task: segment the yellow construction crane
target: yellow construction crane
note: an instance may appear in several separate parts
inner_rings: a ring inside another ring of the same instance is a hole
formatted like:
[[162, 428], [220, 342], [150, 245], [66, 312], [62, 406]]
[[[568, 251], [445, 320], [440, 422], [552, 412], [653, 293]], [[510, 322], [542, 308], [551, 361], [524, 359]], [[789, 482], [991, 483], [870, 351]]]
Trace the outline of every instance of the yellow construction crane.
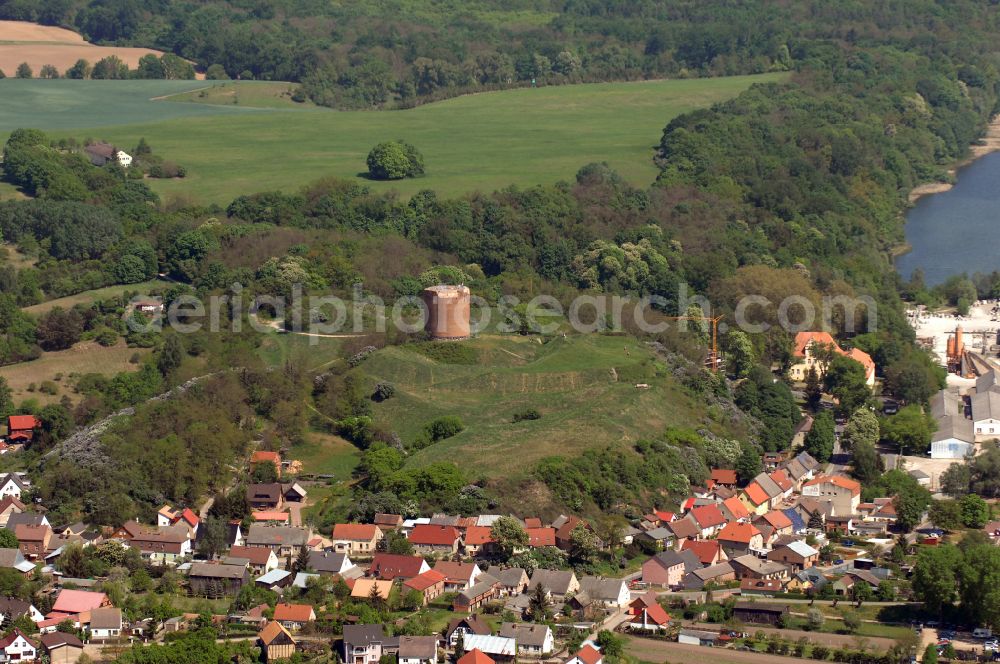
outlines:
[[725, 317], [720, 315], [715, 317], [703, 316], [678, 316], [664, 317], [669, 320], [711, 322], [711, 342], [709, 354], [709, 360], [712, 371], [718, 372], [720, 369], [718, 346], [718, 323]]

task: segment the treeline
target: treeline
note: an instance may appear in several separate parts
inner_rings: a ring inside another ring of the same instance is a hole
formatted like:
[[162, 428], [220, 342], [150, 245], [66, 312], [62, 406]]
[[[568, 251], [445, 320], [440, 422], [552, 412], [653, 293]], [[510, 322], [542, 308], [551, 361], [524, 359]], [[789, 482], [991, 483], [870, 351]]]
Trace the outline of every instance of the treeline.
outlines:
[[[57, 79], [61, 77], [72, 79], [117, 80], [124, 79], [153, 79], [190, 80], [195, 78], [195, 68], [191, 63], [176, 55], [169, 53], [159, 56], [148, 54], [141, 57], [136, 69], [132, 70], [117, 55], [111, 55], [92, 63], [85, 59], [80, 59], [61, 74], [55, 66], [49, 64], [43, 65], [37, 73], [37, 78], [48, 79]], [[17, 66], [13, 74], [17, 79], [30, 79], [36, 77], [36, 73], [26, 61]], [[0, 79], [5, 77], [4, 72], [0, 71]]]

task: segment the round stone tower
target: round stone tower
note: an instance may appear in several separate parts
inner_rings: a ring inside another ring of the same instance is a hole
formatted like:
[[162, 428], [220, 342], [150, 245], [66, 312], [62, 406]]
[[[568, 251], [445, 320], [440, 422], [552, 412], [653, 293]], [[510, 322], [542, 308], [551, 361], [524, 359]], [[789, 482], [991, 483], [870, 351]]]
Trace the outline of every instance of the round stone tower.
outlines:
[[463, 285], [445, 285], [441, 284], [427, 288], [422, 291], [422, 298], [428, 309], [428, 315], [426, 329], [433, 339], [448, 340], [464, 339], [470, 337], [470, 290]]

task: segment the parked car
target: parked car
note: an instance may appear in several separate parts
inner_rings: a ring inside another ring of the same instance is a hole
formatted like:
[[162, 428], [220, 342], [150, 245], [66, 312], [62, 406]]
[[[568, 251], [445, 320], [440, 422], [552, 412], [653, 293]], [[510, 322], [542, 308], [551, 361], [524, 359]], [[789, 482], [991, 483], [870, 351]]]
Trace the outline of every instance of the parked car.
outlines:
[[1000, 651], [1000, 643], [996, 640], [991, 640], [984, 642], [983, 647], [984, 645], [984, 650], [989, 651]]
[[987, 639], [993, 636], [991, 629], [986, 627], [978, 627], [973, 630], [973, 638], [982, 638]]

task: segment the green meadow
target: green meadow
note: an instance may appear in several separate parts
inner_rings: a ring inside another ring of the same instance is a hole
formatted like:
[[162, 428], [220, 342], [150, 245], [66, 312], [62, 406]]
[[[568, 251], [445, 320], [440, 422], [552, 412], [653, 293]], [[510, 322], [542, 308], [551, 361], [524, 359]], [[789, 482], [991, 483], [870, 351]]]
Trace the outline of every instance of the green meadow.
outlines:
[[[444, 196], [569, 180], [583, 164], [604, 160], [635, 185], [647, 185], [657, 175], [651, 156], [665, 126], [675, 115], [731, 98], [754, 83], [781, 80], [782, 74], [751, 76], [524, 88], [464, 96], [401, 111], [344, 111], [298, 106], [284, 99], [288, 84], [230, 83], [227, 88], [205, 81], [132, 81], [0, 80], [0, 135], [20, 126], [35, 126], [59, 136], [90, 137], [132, 147], [144, 136], [157, 153], [186, 167], [187, 178], [150, 183], [164, 197], [177, 195], [205, 203], [225, 204], [241, 194], [273, 189], [296, 190], [307, 182], [326, 176], [358, 179], [376, 190], [392, 189], [404, 196], [429, 188]], [[425, 154], [427, 177], [397, 182], [372, 182], [364, 177], [366, 154], [375, 143], [398, 138], [410, 141]]]
[[[628, 445], [660, 434], [669, 426], [718, 428], [706, 418], [704, 406], [685, 393], [648, 348], [632, 337], [593, 335], [555, 336], [542, 344], [537, 337], [484, 336], [460, 343], [461, 351], [426, 354], [417, 346], [386, 346], [362, 363], [359, 369], [373, 386], [378, 381], [390, 381], [396, 388], [395, 396], [373, 407], [375, 420], [387, 429], [398, 432], [405, 444], [415, 439], [425, 424], [439, 416], [456, 415], [464, 422], [465, 431], [418, 451], [410, 457], [407, 464], [419, 466], [439, 461], [460, 460], [471, 476], [507, 480], [525, 478], [542, 458], [554, 455], [578, 455], [583, 449]], [[540, 411], [540, 419], [514, 422], [514, 415], [531, 407]]]

